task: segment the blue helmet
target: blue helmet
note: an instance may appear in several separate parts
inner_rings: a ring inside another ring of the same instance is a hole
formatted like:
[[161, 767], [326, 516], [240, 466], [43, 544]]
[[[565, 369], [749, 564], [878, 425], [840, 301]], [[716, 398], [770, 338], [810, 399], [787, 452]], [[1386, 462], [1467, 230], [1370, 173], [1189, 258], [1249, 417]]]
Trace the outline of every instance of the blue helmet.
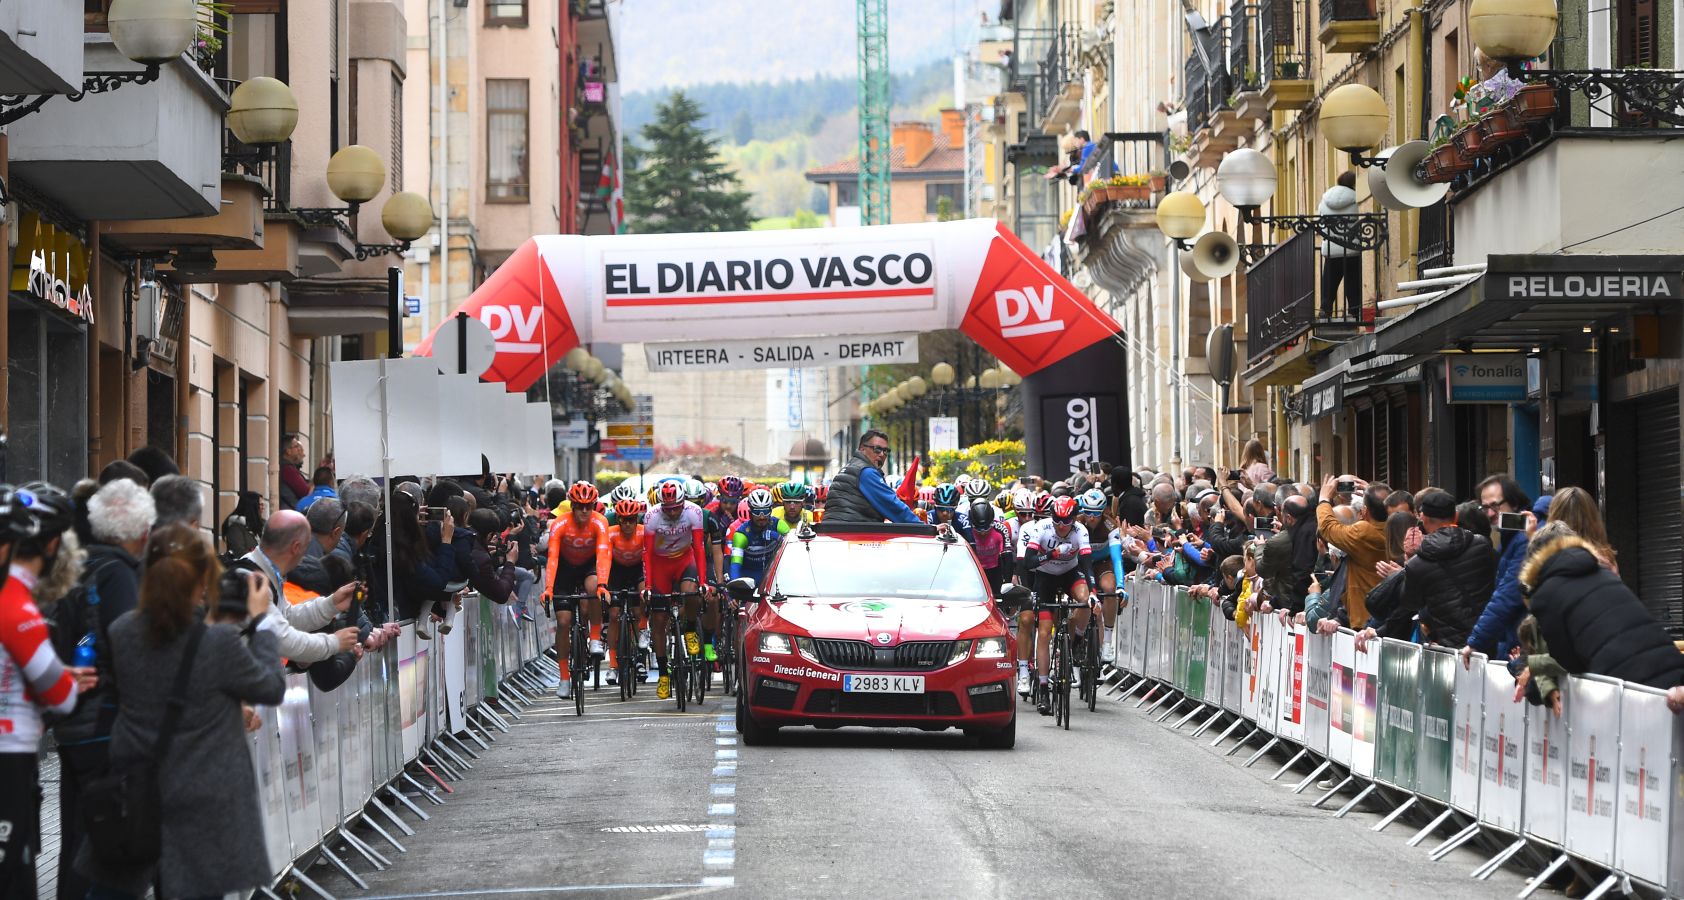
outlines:
[[959, 489], [951, 483], [942, 483], [937, 486], [934, 493], [933, 506], [940, 508], [956, 508], [960, 499]]
[[1104, 513], [1107, 505], [1105, 494], [1101, 489], [1093, 488], [1083, 493], [1079, 498], [1080, 512], [1087, 515], [1100, 515]]

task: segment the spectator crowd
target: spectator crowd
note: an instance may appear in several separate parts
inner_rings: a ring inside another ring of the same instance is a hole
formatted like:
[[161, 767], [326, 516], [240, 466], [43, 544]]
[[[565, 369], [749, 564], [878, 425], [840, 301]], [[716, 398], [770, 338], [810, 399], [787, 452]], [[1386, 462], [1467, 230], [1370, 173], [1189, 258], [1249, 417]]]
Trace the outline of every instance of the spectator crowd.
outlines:
[[[379, 650], [399, 633], [399, 619], [417, 619], [419, 636], [448, 632], [467, 588], [524, 610], [534, 602], [548, 512], [535, 485], [485, 471], [455, 479], [394, 478], [389, 493], [368, 476], [337, 477], [329, 457], [305, 477], [303, 441], [291, 433], [281, 440], [281, 508], [271, 512], [256, 492], [240, 494], [233, 513], [209, 530], [202, 485], [181, 475], [168, 454], [148, 446], [66, 490], [40, 482], [0, 490], [0, 898], [36, 897], [40, 849], [41, 753], [57, 753], [60, 773], [57, 895], [62, 898], [216, 897], [266, 886], [272, 877], [247, 733], [262, 727], [259, 707], [281, 704], [288, 673], [304, 673], [323, 692], [343, 685], [367, 653]], [[394, 584], [387, 590], [388, 545]]]

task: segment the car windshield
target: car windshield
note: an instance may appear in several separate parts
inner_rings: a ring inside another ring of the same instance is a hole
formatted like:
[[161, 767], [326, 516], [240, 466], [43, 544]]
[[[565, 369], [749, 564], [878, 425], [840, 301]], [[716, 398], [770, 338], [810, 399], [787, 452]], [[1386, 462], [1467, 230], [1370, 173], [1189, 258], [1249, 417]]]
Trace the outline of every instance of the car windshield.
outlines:
[[821, 540], [786, 543], [774, 576], [772, 591], [788, 597], [890, 597], [917, 600], [982, 602], [990, 596], [966, 545], [926, 541], [890, 540], [879, 542]]

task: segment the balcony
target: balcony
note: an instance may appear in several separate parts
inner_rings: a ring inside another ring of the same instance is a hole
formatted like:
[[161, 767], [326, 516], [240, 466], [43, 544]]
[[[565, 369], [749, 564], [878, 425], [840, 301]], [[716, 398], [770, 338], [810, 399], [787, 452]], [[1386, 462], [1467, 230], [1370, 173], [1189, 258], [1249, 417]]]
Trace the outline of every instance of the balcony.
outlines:
[[[102, 229], [102, 239], [117, 250], [129, 253], [153, 253], [190, 248], [218, 250], [260, 250], [264, 243], [264, 210], [271, 191], [257, 174], [245, 172], [238, 164], [228, 164], [221, 174], [222, 206], [213, 216], [131, 220], [111, 222]], [[226, 130], [224, 139], [229, 143], [237, 143]]]
[[[11, 170], [68, 213], [82, 220], [119, 221], [216, 215], [221, 208], [221, 136], [229, 99], [209, 76], [182, 58], [163, 66], [158, 81], [143, 85], [126, 84], [115, 90], [88, 94], [79, 102], [51, 99], [37, 112], [9, 126]], [[85, 66], [89, 72], [138, 72], [138, 66], [121, 56], [105, 34], [85, 35]]]
[[83, 80], [82, 13], [74, 4], [62, 2], [0, 2], [0, 94], [59, 94], [81, 89]]
[[1260, 0], [1257, 9], [1257, 31], [1259, 43], [1259, 78], [1262, 84], [1265, 104], [1269, 109], [1293, 110], [1306, 108], [1314, 96], [1315, 86], [1310, 76], [1308, 30], [1304, 0]]
[[1255, 129], [1256, 124], [1268, 118], [1269, 109], [1261, 92], [1263, 82], [1261, 73], [1258, 6], [1249, 0], [1234, 0], [1230, 6], [1228, 25], [1227, 69], [1230, 74], [1234, 93], [1233, 123], [1244, 136]]
[[1074, 26], [1066, 25], [1053, 33], [1052, 38], [1038, 66], [1036, 96], [1031, 110], [1040, 115], [1041, 130], [1046, 134], [1061, 135], [1078, 124], [1081, 114], [1081, 102], [1085, 93], [1083, 72], [1080, 60], [1080, 38]]
[[618, 79], [615, 40], [615, 19], [610, 17], [601, 0], [591, 0], [583, 5], [592, 12], [580, 16], [577, 25], [576, 37], [581, 69], [591, 65], [592, 69], [587, 79], [587, 72], [581, 71], [579, 81], [594, 80], [606, 83], [617, 83]]
[[1441, 269], [1453, 265], [1453, 232], [1450, 206], [1443, 199], [1438, 203], [1421, 209], [1418, 219], [1416, 248], [1417, 278], [1426, 278], [1425, 271], [1432, 269]]
[[[1664, 214], [1684, 205], [1684, 181], [1671, 176], [1684, 149], [1684, 120], [1672, 99], [1684, 94], [1684, 74], [1661, 70], [1629, 70], [1599, 75], [1597, 100], [1564, 88], [1555, 92], [1557, 108], [1553, 116], [1527, 125], [1524, 136], [1495, 147], [1452, 181], [1451, 204], [1456, 234], [1455, 253], [1458, 264], [1478, 264], [1491, 255], [1547, 253], [1602, 254], [1676, 253], [1684, 244], [1684, 220]], [[1589, 81], [1590, 75], [1555, 73], [1565, 83]], [[1628, 223], [1645, 223], [1641, 227], [1617, 228]], [[1656, 105], [1644, 104], [1644, 97], [1657, 99]]]
[[1307, 352], [1285, 353], [1284, 349], [1308, 344], [1307, 337], [1341, 341], [1356, 335], [1360, 323], [1352, 318], [1322, 316], [1318, 304], [1319, 260], [1312, 232], [1299, 233], [1274, 248], [1246, 272], [1247, 316], [1246, 323], [1249, 357], [1245, 381], [1254, 386], [1297, 384], [1315, 370]]
[[215, 249], [215, 267], [207, 271], [178, 274], [178, 279], [190, 282], [241, 283], [274, 281], [289, 282], [301, 275], [300, 238], [303, 228], [290, 211], [291, 143], [285, 142], [260, 155], [242, 146], [228, 134], [225, 161], [224, 185], [233, 180], [260, 188], [261, 240], [257, 247], [245, 249]]
[[1320, 0], [1320, 28], [1319, 39], [1325, 51], [1332, 53], [1358, 53], [1368, 50], [1378, 43], [1380, 35], [1380, 23], [1373, 7], [1373, 0]]
[[1085, 219], [1086, 231], [1074, 248], [1075, 263], [1086, 268], [1095, 283], [1117, 296], [1126, 296], [1155, 272], [1164, 247], [1162, 233], [1156, 229], [1155, 207], [1168, 186], [1163, 179], [1152, 175], [1167, 170], [1167, 146], [1163, 133], [1107, 133], [1100, 138], [1100, 159], [1095, 169], [1103, 174], [1113, 169], [1120, 175], [1148, 176], [1148, 183], [1136, 189], [1133, 197], [1096, 203], [1093, 216]]
[[386, 331], [389, 322], [386, 278], [341, 278], [295, 281], [289, 286], [287, 294], [287, 315], [290, 328], [295, 336], [320, 337]]
[[1190, 33], [1196, 45], [1184, 64], [1183, 73], [1185, 90], [1184, 105], [1187, 115], [1187, 133], [1192, 142], [1191, 151], [1192, 161], [1199, 166], [1214, 168], [1225, 153], [1238, 145], [1240, 129], [1237, 125], [1233, 101], [1236, 82], [1229, 68], [1227, 34], [1221, 28], [1208, 27]]

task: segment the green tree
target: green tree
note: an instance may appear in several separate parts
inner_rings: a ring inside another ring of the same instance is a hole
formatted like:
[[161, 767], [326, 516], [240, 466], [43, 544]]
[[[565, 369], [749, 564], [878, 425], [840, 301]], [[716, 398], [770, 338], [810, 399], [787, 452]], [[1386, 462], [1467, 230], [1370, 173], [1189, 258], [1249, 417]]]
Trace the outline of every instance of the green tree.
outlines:
[[629, 146], [627, 156], [626, 208], [628, 231], [642, 233], [713, 232], [748, 230], [750, 224], [749, 193], [741, 190], [737, 177], [718, 156], [718, 141], [697, 125], [706, 113], [682, 91], [676, 91], [656, 109], [655, 120], [641, 129], [643, 146]]
[[747, 109], [739, 109], [732, 121], [732, 134], [735, 144], [746, 144], [754, 139], [754, 122]]

